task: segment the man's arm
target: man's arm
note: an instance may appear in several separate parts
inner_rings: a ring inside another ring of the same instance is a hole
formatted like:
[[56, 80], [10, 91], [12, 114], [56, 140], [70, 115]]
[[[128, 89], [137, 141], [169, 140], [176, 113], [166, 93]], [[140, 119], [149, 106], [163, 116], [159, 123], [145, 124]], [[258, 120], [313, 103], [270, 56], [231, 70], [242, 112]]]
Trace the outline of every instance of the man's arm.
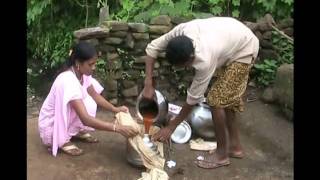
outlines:
[[143, 95], [145, 98], [152, 99], [155, 92], [154, 93], [153, 80], [153, 72], [154, 64], [160, 52], [166, 51], [165, 50], [169, 40], [178, 35], [182, 35], [181, 28], [181, 24], [174, 28], [169, 32], [150, 42], [146, 48], [146, 53], [147, 55], [145, 59], [145, 71], [146, 75], [144, 83]]
[[194, 105], [203, 100], [203, 95], [205, 91], [206, 90], [212, 76], [211, 72], [207, 71], [203, 71], [203, 72], [196, 71], [196, 73], [192, 83], [190, 87], [187, 92], [188, 96], [186, 102], [183, 106], [178, 116], [169, 122], [169, 125], [162, 129], [157, 133], [153, 136], [153, 140], [156, 141], [161, 141], [161, 142], [165, 141], [169, 139], [176, 128], [183, 120], [187, 118], [187, 117], [191, 111]]
[[176, 117], [172, 120], [169, 122], [168, 128], [169, 127], [174, 131], [179, 124], [184, 120], [185, 120], [190, 113], [194, 105], [189, 105], [188, 103], [184, 103], [184, 104], [180, 112], [177, 117]]
[[155, 62], [155, 58], [151, 58], [153, 57], [147, 55], [145, 61], [145, 71], [146, 75], [144, 83], [143, 95], [145, 98], [152, 99], [153, 95], [154, 95], [153, 78], [153, 70]]
[[186, 119], [189, 114], [191, 111], [194, 105], [190, 105], [186, 103], [185, 103], [182, 108], [178, 116], [169, 122], [169, 125], [164, 128], [163, 128], [157, 133], [152, 137], [153, 141], [160, 141], [162, 142], [168, 140], [171, 136], [171, 135], [179, 124], [185, 119]]

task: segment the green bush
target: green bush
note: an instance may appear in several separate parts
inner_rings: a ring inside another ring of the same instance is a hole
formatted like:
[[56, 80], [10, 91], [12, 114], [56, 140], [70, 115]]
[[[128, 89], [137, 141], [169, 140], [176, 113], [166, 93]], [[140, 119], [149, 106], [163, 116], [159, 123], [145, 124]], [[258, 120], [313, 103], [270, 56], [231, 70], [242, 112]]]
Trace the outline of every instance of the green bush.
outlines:
[[255, 64], [254, 67], [254, 73], [255, 79], [258, 85], [263, 86], [267, 86], [274, 81], [276, 73], [277, 67], [278, 69], [277, 61], [275, 60], [264, 59], [263, 63]]
[[[74, 1], [66, 0], [68, 1], [60, 0], [53, 1], [51, 0], [27, 0], [27, 59], [27, 82], [31, 88], [36, 90], [36, 92], [42, 91], [41, 88], [45, 87], [43, 82], [51, 83], [57, 71], [64, 62], [67, 57], [73, 41], [73, 31], [84, 27], [87, 25], [93, 25], [97, 24], [98, 11], [96, 11], [96, 2], [88, 4], [88, 15], [86, 6], [87, 5], [82, 4], [76, 0]], [[87, 19], [89, 15], [92, 18]]]
[[276, 75], [277, 69], [280, 66], [285, 63], [289, 64], [293, 64], [294, 62], [293, 45], [286, 37], [282, 36], [279, 32], [273, 30], [272, 35], [272, 43], [274, 48], [279, 55], [279, 59], [265, 59], [260, 63], [255, 64], [253, 68], [252, 74], [252, 78], [254, 79], [258, 86], [260, 86], [264, 87], [269, 85], [273, 83]]
[[[116, 20], [142, 22], [148, 22], [151, 18], [161, 14], [166, 14], [173, 17], [183, 17], [194, 18], [201, 17], [203, 13], [208, 13], [219, 16], [231, 16], [236, 17], [242, 20], [250, 20], [254, 21], [267, 13], [271, 13], [276, 20], [291, 16], [293, 8], [293, 0], [233, 0], [124, 0], [120, 1], [116, 0], [96, 0], [92, 1], [66, 0], [27, 0], [27, 54], [28, 64], [27, 62], [28, 85], [37, 92], [38, 87], [43, 87], [43, 82], [51, 83], [57, 70], [67, 58], [69, 50], [74, 40], [72, 35], [73, 31], [86, 27], [95, 26], [98, 24], [99, 8], [106, 5], [109, 5], [110, 18]], [[101, 75], [103, 74], [102, 63], [97, 68]], [[289, 52], [290, 50], [283, 45], [284, 52]], [[283, 56], [285, 61], [291, 58]], [[182, 84], [180, 89], [185, 89]]]

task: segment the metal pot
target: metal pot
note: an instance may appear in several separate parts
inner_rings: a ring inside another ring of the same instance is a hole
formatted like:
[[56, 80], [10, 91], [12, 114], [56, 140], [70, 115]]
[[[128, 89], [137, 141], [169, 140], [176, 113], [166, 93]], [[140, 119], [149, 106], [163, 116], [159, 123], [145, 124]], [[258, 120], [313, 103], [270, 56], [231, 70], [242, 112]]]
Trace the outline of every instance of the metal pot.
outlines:
[[198, 135], [203, 138], [214, 138], [215, 136], [214, 126], [212, 118], [212, 114], [210, 108], [210, 106], [203, 102], [201, 103], [200, 103], [195, 106], [194, 107], [191, 112], [187, 118], [187, 120], [190, 124], [191, 126], [193, 131]]
[[165, 97], [157, 90], [155, 90], [155, 95], [152, 100], [145, 99], [142, 95], [142, 91], [139, 95], [137, 99], [136, 106], [136, 110], [138, 118], [141, 120], [143, 119], [143, 114], [147, 112], [151, 112], [154, 113], [154, 118], [152, 119], [155, 126], [156, 125], [163, 125], [165, 124], [167, 120], [168, 110], [168, 103]]
[[127, 152], [126, 157], [128, 162], [132, 165], [136, 167], [142, 168], [143, 166], [144, 168], [143, 162], [140, 156], [136, 150], [132, 147], [128, 140], [126, 141], [127, 143]]
[[[136, 167], [140, 168], [144, 167], [143, 161], [141, 157], [138, 153], [132, 146], [127, 139], [126, 141], [127, 151], [126, 157], [128, 162], [132, 165]], [[150, 140], [151, 134], [152, 135], [157, 132], [158, 132], [160, 128], [158, 127], [151, 127], [150, 130], [150, 135], [146, 134], [143, 135], [143, 139], [142, 139], [146, 147], [148, 147], [152, 150], [157, 153], [160, 153], [158, 149], [158, 147], [155, 143]]]

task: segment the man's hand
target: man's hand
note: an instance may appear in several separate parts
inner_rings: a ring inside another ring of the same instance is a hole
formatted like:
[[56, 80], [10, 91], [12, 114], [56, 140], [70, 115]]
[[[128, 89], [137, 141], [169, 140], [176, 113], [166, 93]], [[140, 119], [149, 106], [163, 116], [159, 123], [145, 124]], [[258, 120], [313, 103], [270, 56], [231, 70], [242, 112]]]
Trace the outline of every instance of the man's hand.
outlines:
[[150, 86], [147, 87], [147, 86], [144, 87], [142, 96], [147, 99], [153, 99], [155, 92], [155, 90], [153, 86], [152, 85]]
[[168, 139], [172, 136], [171, 135], [174, 131], [176, 127], [170, 126], [170, 125], [161, 129], [155, 134], [152, 136], [152, 140], [155, 141], [166, 142], [164, 141], [170, 140]]

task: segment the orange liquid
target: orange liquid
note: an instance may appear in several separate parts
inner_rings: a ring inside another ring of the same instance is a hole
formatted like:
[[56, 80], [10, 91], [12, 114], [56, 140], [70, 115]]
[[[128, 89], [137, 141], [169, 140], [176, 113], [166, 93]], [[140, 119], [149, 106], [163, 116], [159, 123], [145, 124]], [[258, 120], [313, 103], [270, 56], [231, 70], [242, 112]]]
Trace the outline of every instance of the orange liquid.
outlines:
[[146, 113], [144, 116], [143, 123], [144, 121], [145, 130], [145, 134], [149, 134], [149, 131], [151, 126], [153, 122], [153, 120], [152, 120], [154, 116], [152, 113]]

